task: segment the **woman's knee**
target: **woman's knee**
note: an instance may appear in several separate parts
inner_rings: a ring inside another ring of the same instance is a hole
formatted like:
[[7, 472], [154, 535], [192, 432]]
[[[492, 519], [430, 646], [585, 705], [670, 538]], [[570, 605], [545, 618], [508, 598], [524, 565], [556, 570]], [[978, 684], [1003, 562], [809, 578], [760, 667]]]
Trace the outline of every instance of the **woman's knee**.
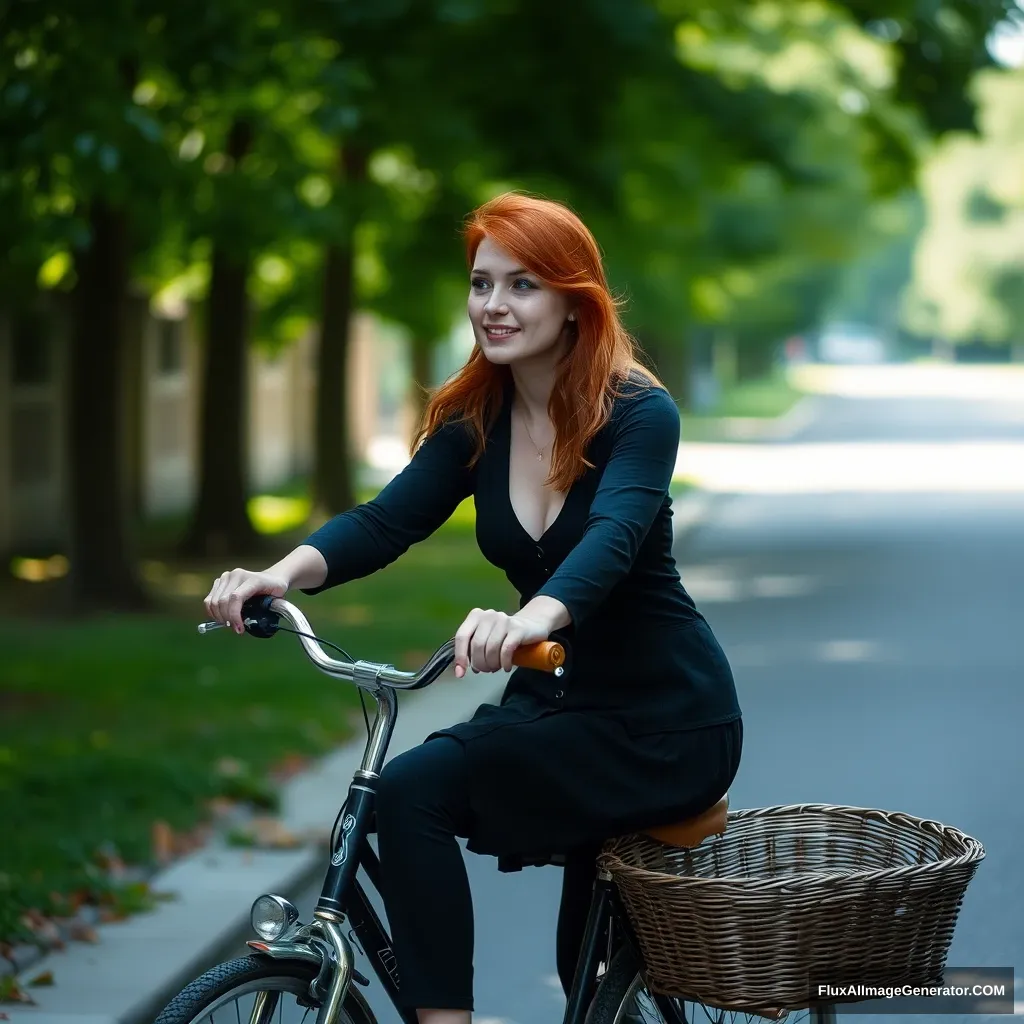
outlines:
[[458, 741], [442, 737], [414, 747], [391, 759], [383, 768], [378, 782], [376, 799], [378, 827], [420, 828], [425, 822], [444, 822], [457, 835], [463, 827], [468, 810], [468, 797], [464, 750]]

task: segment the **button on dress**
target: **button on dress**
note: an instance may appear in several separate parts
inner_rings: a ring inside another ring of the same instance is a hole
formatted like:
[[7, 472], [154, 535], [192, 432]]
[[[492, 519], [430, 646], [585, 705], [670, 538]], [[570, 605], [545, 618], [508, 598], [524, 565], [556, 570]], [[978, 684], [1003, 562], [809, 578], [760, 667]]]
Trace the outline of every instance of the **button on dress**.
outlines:
[[530, 536], [516, 517], [509, 496], [512, 387], [507, 385], [490, 421], [483, 453], [474, 463], [474, 442], [465, 424], [450, 420], [423, 442], [406, 468], [371, 501], [333, 518], [305, 541], [324, 555], [329, 574], [317, 592], [378, 571], [442, 525], [466, 497], [474, 496], [477, 540], [483, 556], [504, 571], [520, 596], [520, 607], [541, 594], [560, 600], [570, 612], [571, 625], [551, 635], [567, 647], [566, 671], [562, 677], [520, 667], [511, 674], [499, 705], [483, 704], [469, 720], [431, 734], [428, 741], [447, 736], [463, 743], [469, 760], [474, 823], [468, 849], [514, 861], [568, 850], [701, 812], [726, 792], [738, 768], [742, 738], [741, 711], [729, 662], [711, 629], [682, 584], [673, 558], [670, 486], [679, 443], [679, 412], [667, 393], [635, 376], [621, 384], [608, 421], [586, 450], [590, 468], [570, 487], [559, 515], [539, 539]]

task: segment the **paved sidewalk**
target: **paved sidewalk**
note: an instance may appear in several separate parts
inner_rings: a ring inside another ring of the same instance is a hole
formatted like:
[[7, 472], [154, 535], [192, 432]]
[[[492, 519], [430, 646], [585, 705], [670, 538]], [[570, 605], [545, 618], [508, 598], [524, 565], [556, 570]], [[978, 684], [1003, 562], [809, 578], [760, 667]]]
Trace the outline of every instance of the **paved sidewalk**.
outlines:
[[[306, 846], [296, 850], [260, 851], [228, 847], [222, 840], [175, 863], [150, 881], [154, 891], [174, 894], [174, 900], [122, 922], [99, 925], [97, 944], [73, 943], [34, 964], [17, 976], [20, 983], [36, 1005], [1, 1004], [0, 1016], [16, 1024], [148, 1024], [176, 992], [214, 960], [244, 954], [239, 938], [247, 929], [251, 903], [261, 892], [293, 893], [326, 869], [324, 847], [312, 838]], [[389, 758], [421, 742], [432, 730], [468, 718], [481, 703], [496, 702], [504, 687], [505, 675], [472, 675], [459, 681], [449, 672], [425, 691], [400, 695], [398, 720], [389, 749]], [[281, 822], [291, 833], [318, 838], [329, 833], [364, 749], [365, 735], [361, 732], [349, 743], [282, 787]], [[700, 523], [707, 514], [714, 497], [695, 490], [674, 501], [676, 541]], [[53, 985], [32, 987], [31, 979], [52, 971]], [[309, 685], [321, 683], [310, 668]]]

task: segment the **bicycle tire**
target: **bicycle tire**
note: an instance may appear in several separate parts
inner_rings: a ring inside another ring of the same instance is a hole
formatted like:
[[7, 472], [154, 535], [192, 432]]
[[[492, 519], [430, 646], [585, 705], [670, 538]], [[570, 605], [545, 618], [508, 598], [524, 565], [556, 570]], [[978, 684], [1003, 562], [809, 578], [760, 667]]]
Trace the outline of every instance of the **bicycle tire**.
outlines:
[[[227, 1005], [233, 993], [239, 996], [262, 990], [300, 994], [306, 992], [316, 973], [315, 966], [302, 961], [274, 960], [267, 957], [247, 956], [217, 965], [189, 983], [161, 1012], [153, 1024], [194, 1024], [208, 1018], [220, 1006]], [[376, 1020], [359, 991], [349, 989], [339, 1019], [339, 1024], [376, 1024]], [[315, 1020], [315, 1009], [306, 1020]], [[259, 983], [268, 983], [266, 990], [259, 987]]]

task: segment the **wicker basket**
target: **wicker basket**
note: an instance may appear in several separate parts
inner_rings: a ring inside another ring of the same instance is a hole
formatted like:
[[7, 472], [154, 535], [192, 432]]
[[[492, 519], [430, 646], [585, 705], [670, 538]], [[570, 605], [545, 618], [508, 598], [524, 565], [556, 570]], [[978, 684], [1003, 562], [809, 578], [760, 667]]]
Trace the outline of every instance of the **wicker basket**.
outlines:
[[817, 983], [931, 984], [940, 980], [964, 893], [985, 852], [980, 843], [956, 829], [900, 813], [844, 806], [806, 804], [731, 811], [725, 834], [709, 838], [693, 849], [679, 849], [636, 834], [608, 842], [598, 862], [613, 875], [646, 961], [645, 979], [651, 991], [724, 1009], [737, 1009], [769, 1016], [780, 1009], [797, 1010], [815, 1004], [809, 988]]

